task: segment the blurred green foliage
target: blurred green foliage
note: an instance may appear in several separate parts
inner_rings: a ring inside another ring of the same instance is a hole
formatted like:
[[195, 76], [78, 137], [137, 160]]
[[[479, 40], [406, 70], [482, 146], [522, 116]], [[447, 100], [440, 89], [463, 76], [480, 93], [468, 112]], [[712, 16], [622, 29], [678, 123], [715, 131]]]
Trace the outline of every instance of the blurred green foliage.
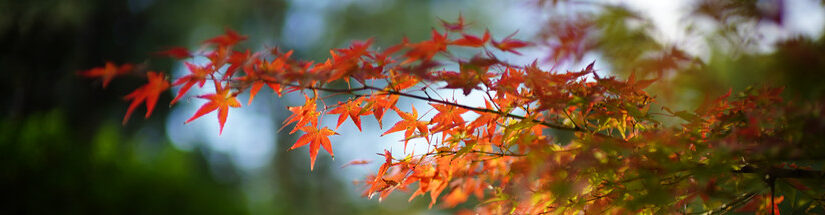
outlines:
[[195, 153], [181, 152], [164, 143], [149, 159], [142, 159], [136, 147], [142, 144], [139, 139], [122, 137], [118, 123], [103, 123], [92, 140], [84, 140], [75, 136], [62, 111], [54, 110], [49, 112], [35, 113], [23, 120], [3, 120], [0, 124], [0, 149], [4, 156], [0, 157], [0, 182], [3, 186], [5, 198], [0, 209], [5, 214], [235, 214], [243, 214], [246, 210], [242, 193], [235, 189], [236, 185], [217, 182], [210, 177], [204, 158]]

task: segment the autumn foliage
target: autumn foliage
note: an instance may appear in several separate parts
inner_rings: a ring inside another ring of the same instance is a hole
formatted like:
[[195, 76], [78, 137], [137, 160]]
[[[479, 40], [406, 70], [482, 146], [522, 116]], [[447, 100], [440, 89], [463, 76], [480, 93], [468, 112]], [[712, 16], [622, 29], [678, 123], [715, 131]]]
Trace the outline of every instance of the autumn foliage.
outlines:
[[[336, 145], [337, 128], [350, 122], [361, 130], [363, 120], [375, 120], [384, 130], [383, 135], [398, 132], [403, 133], [402, 146], [409, 154], [399, 155], [385, 151], [380, 154], [383, 163], [375, 174], [362, 181], [365, 196], [383, 198], [396, 191], [411, 192], [410, 199], [423, 196], [444, 207], [452, 207], [470, 201], [478, 213], [513, 214], [570, 213], [582, 211], [586, 214], [685, 213], [708, 211], [770, 211], [772, 205], [788, 200], [788, 196], [772, 196], [775, 183], [789, 184], [800, 193], [815, 193], [810, 189], [822, 189], [822, 185], [806, 179], [821, 177], [812, 167], [791, 165], [785, 162], [814, 155], [798, 142], [804, 138], [791, 121], [823, 112], [815, 107], [787, 105], [780, 96], [781, 88], [755, 88], [742, 92], [720, 91], [723, 96], [710, 100], [694, 111], [672, 110], [660, 104], [644, 90], [655, 83], [660, 76], [631, 74], [628, 78], [605, 77], [594, 70], [595, 62], [574, 71], [559, 71], [542, 67], [539, 63], [516, 66], [501, 59], [503, 55], [516, 54], [533, 43], [516, 39], [511, 35], [501, 38], [492, 37], [488, 31], [477, 33], [469, 32], [462, 17], [455, 22], [443, 21], [443, 30], [432, 29], [430, 40], [412, 42], [407, 40], [390, 47], [374, 47], [373, 40], [353, 41], [349, 47], [331, 50], [329, 58], [321, 63], [291, 58], [292, 52], [275, 48], [258, 51], [236, 50], [236, 45], [247, 38], [231, 30], [203, 42], [204, 47], [195, 52], [178, 47], [156, 53], [184, 61], [189, 73], [172, 81], [163, 73], [144, 71], [128, 64], [117, 66], [112, 63], [80, 73], [85, 76], [103, 79], [104, 88], [115, 77], [126, 73], [145, 74], [149, 82], [123, 98], [131, 101], [123, 123], [127, 122], [136, 107], [145, 102], [147, 118], [151, 115], [159, 96], [171, 87], [181, 88], [170, 105], [191, 94], [189, 89], [213, 82], [214, 92], [196, 97], [208, 101], [185, 122], [190, 122], [216, 110], [221, 131], [229, 118], [229, 109], [242, 107], [237, 95], [249, 92], [249, 105], [265, 85], [279, 94], [300, 94], [306, 97], [304, 105], [287, 108], [291, 113], [284, 123], [290, 134], [300, 131], [301, 135], [291, 149], [308, 146], [312, 169], [320, 147], [332, 155], [334, 147], [359, 147]], [[448, 96], [435, 95], [442, 89], [483, 97], [485, 106], [473, 106]], [[411, 151], [407, 144], [413, 139], [423, 139], [430, 146], [428, 151]], [[318, 120], [327, 114], [337, 117], [336, 128], [323, 127]], [[407, 107], [397, 105], [399, 100], [424, 101], [426, 105]], [[346, 102], [327, 102], [329, 95], [350, 95]], [[396, 114], [402, 119], [391, 122], [384, 120], [387, 114]], [[464, 57], [456, 53], [457, 48], [474, 54]], [[209, 59], [205, 64], [193, 63], [192, 58]], [[572, 136], [572, 140], [562, 140], [557, 134]]]

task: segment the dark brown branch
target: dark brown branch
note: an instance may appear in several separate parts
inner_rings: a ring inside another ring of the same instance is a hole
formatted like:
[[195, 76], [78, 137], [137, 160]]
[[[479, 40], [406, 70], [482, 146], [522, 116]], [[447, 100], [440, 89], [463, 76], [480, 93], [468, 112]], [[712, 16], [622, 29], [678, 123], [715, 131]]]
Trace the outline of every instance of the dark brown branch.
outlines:
[[709, 211], [706, 211], [694, 213], [688, 213], [691, 214], [724, 214], [745, 204], [758, 194], [758, 193], [754, 192], [750, 192], [744, 194], [730, 202], [726, 204], [724, 204], [720, 207]]
[[[522, 157], [527, 155], [521, 154], [513, 154], [494, 152], [480, 151], [476, 150], [472, 150], [467, 152], [467, 153], [471, 153], [488, 155], [492, 156], [509, 157]], [[457, 154], [460, 152], [456, 151], [439, 151], [437, 152], [433, 152], [425, 154], [427, 155], [431, 155], [448, 154]]]
[[821, 171], [808, 170], [796, 169], [774, 168], [757, 168], [751, 165], [747, 165], [738, 170], [732, 171], [735, 173], [747, 173], [762, 174], [767, 175], [774, 179], [785, 178], [810, 179], [821, 179], [825, 178], [825, 172]]
[[[527, 117], [484, 108], [478, 108], [452, 102], [445, 101], [439, 100], [417, 95], [391, 90], [387, 90], [375, 87], [365, 85], [364, 88], [378, 91], [390, 94], [413, 98], [430, 102], [448, 105], [474, 111], [481, 112], [497, 114], [505, 117], [523, 120], [527, 120]], [[578, 132], [592, 133], [592, 132], [586, 129], [577, 126], [571, 127], [564, 126], [536, 119], [531, 119], [532, 122], [554, 129]], [[600, 133], [593, 133], [595, 135], [598, 136], [611, 139], [624, 141], [624, 140], [611, 136]]]
[[[318, 90], [327, 92], [340, 93], [353, 94], [356, 92], [367, 90], [372, 90], [394, 95], [402, 96], [421, 100], [429, 102], [442, 104], [480, 112], [491, 113], [514, 119], [526, 120], [527, 117], [490, 109], [474, 107], [452, 102], [445, 101], [417, 95], [392, 90], [388, 90], [372, 86], [366, 85], [357, 88], [339, 89], [311, 86], [306, 86], [289, 83], [279, 83], [277, 84], [313, 90]], [[610, 139], [623, 142], [626, 140], [605, 134], [588, 130], [578, 126], [569, 127], [548, 122], [536, 119], [531, 119], [531, 121], [546, 127], [561, 130], [576, 132], [589, 133], [599, 137]]]

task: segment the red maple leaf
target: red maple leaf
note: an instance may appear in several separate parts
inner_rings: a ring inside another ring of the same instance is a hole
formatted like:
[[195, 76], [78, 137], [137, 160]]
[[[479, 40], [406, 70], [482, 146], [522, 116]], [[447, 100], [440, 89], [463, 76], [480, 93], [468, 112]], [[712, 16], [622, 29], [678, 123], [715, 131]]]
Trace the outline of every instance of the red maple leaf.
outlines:
[[231, 46], [239, 42], [247, 39], [247, 36], [241, 35], [234, 31], [228, 28], [226, 29], [225, 30], [225, 34], [204, 41], [205, 44], [215, 44], [222, 47]]
[[193, 85], [197, 83], [201, 88], [205, 84], [206, 78], [212, 71], [208, 69], [212, 65], [207, 65], [202, 67], [190, 63], [185, 61], [185, 64], [191, 73], [176, 80], [173, 84], [173, 86], [184, 84], [175, 98], [171, 101], [170, 105], [176, 103]]
[[473, 89], [482, 89], [479, 85], [481, 83], [490, 83], [489, 78], [496, 76], [488, 73], [488, 68], [493, 65], [499, 62], [498, 60], [475, 56], [468, 62], [459, 62], [460, 72], [443, 71], [440, 77], [448, 84], [443, 88], [454, 89], [462, 89], [463, 95], [469, 95]]
[[[632, 72], [628, 78], [626, 82], [629, 88], [632, 88], [629, 90], [636, 91], [640, 91], [646, 88], [659, 79], [657, 78], [646, 80], [636, 80], [635, 72]], [[592, 68], [592, 62], [590, 67], [589, 65], [588, 68]]]
[[232, 76], [237, 70], [239, 68], [247, 64], [247, 62], [251, 59], [257, 59], [257, 54], [252, 54], [248, 48], [245, 52], [233, 51], [226, 61], [230, 64], [225, 73], [224, 77], [232, 77]]
[[379, 52], [372, 53], [369, 57], [370, 58], [374, 60], [379, 67], [382, 67], [388, 64], [395, 62], [392, 58], [393, 57], [390, 56], [399, 51], [403, 48], [408, 45], [408, 40], [405, 36], [401, 43], [391, 46], [379, 53]]
[[157, 73], [151, 71], [147, 73], [148, 83], [140, 87], [124, 97], [124, 99], [132, 101], [130, 105], [122, 122], [125, 126], [132, 113], [137, 106], [144, 101], [147, 109], [145, 116], [146, 119], [151, 115], [158, 98], [161, 93], [170, 87], [170, 85], [163, 74]]
[[166, 50], [157, 52], [154, 54], [171, 57], [177, 59], [183, 59], [188, 58], [193, 56], [186, 48], [182, 47], [173, 47]]
[[290, 149], [291, 150], [301, 147], [305, 145], [309, 144], [309, 148], [311, 163], [311, 172], [314, 168], [314, 164], [319, 150], [319, 146], [322, 146], [334, 159], [334, 154], [333, 154], [330, 141], [328, 136], [338, 134], [331, 130], [326, 127], [319, 129], [313, 126], [307, 126], [299, 129], [305, 132], [305, 134], [299, 138], [296, 142]]
[[472, 73], [463, 71], [459, 73], [451, 71], [442, 71], [441, 76], [447, 84], [444, 88], [449, 89], [462, 89], [463, 95], [469, 95], [473, 89], [482, 89], [478, 85], [481, 81], [475, 76]]
[[107, 62], [105, 67], [99, 67], [91, 69], [86, 71], [78, 72], [78, 74], [85, 77], [92, 78], [101, 77], [103, 81], [103, 88], [106, 88], [110, 82], [115, 76], [127, 73], [133, 69], [133, 66], [130, 64], [124, 64], [119, 67], [111, 62]]
[[452, 45], [471, 47], [480, 47], [482, 46], [490, 40], [490, 34], [488, 29], [484, 34], [482, 38], [480, 38], [476, 36], [468, 34], [463, 34], [463, 38], [457, 39], [449, 43]]
[[217, 116], [219, 121], [220, 127], [219, 135], [221, 134], [228, 114], [229, 107], [237, 108], [242, 106], [237, 99], [235, 94], [231, 93], [229, 87], [225, 88], [222, 88], [219, 82], [216, 79], [215, 84], [216, 92], [212, 94], [209, 94], [198, 96], [198, 98], [206, 99], [210, 100], [199, 108], [199, 109], [192, 117], [184, 123], [188, 123], [200, 117], [217, 109], [219, 114]]
[[514, 33], [498, 41], [493, 40], [492, 43], [495, 47], [501, 50], [507, 52], [509, 52], [520, 55], [522, 54], [514, 50], [516, 49], [525, 47], [531, 45], [531, 43], [511, 38], [517, 33]]
[[465, 27], [469, 26], [469, 24], [465, 24], [463, 16], [460, 13], [459, 15], [456, 22], [455, 23], [451, 23], [446, 21], [442, 19], [440, 19], [440, 23], [441, 22], [443, 27], [448, 31], [457, 32], [463, 32]]

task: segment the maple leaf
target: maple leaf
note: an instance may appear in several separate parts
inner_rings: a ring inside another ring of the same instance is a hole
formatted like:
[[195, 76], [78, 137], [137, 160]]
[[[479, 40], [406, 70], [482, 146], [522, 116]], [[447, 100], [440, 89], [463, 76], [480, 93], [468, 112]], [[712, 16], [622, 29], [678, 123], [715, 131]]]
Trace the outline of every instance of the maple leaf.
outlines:
[[194, 115], [184, 123], [188, 123], [200, 117], [217, 109], [218, 111], [218, 118], [220, 126], [219, 135], [222, 134], [222, 131], [227, 118], [229, 107], [237, 108], [242, 106], [236, 98], [236, 94], [230, 93], [230, 87], [222, 88], [219, 82], [216, 79], [215, 84], [216, 92], [212, 94], [209, 94], [198, 96], [198, 98], [207, 99], [210, 101], [200, 107]]
[[496, 76], [488, 73], [488, 68], [492, 65], [499, 63], [498, 59], [491, 59], [478, 56], [474, 56], [469, 62], [459, 62], [460, 71], [459, 73], [448, 71], [442, 72], [441, 77], [447, 84], [444, 88], [453, 89], [462, 89], [464, 95], [469, 95], [473, 89], [481, 89], [479, 85], [481, 83], [490, 83], [489, 78]]
[[493, 40], [492, 43], [495, 47], [502, 51], [514, 53], [515, 54], [520, 55], [522, 54], [514, 50], [516, 49], [525, 47], [531, 45], [531, 43], [515, 39], [511, 39], [517, 32], [506, 37], [499, 41], [497, 41]]
[[291, 123], [296, 122], [295, 128], [289, 132], [291, 134], [293, 133], [310, 122], [313, 127], [317, 127], [318, 123], [318, 118], [320, 115], [320, 113], [316, 111], [316, 99], [311, 99], [305, 95], [306, 104], [302, 106], [288, 107], [288, 110], [292, 112], [293, 114], [287, 118], [284, 124], [284, 127]]
[[392, 133], [400, 131], [405, 130], [405, 134], [404, 151], [406, 151], [406, 147], [409, 140], [412, 138], [416, 128], [422, 136], [424, 136], [429, 142], [428, 134], [427, 121], [418, 121], [418, 115], [417, 111], [413, 105], [412, 107], [412, 113], [406, 113], [402, 111], [396, 110], [398, 114], [403, 120], [398, 122], [386, 132], [381, 135], [383, 136]]
[[746, 204], [741, 207], [736, 209], [735, 212], [757, 212], [754, 214], [774, 214], [779, 215], [780, 213], [779, 208], [779, 204], [784, 200], [784, 196], [780, 196], [775, 198], [773, 204], [771, 204], [771, 199], [770, 195], [758, 195], [753, 198]]
[[[635, 91], [640, 90], [646, 88], [657, 80], [659, 79], [657, 78], [646, 80], [636, 80], [635, 72], [631, 72], [630, 76], [628, 78], [626, 83], [631, 89]], [[587, 67], [591, 69], [592, 66]]]
[[446, 51], [447, 43], [447, 34], [441, 34], [437, 31], [434, 28], [431, 33], [432, 35], [432, 39], [427, 41], [423, 41], [415, 44], [410, 44], [411, 49], [405, 54], [406, 60], [400, 64], [407, 64], [419, 60], [427, 61], [431, 60], [433, 56], [437, 53], [441, 51]]
[[259, 81], [255, 81], [257, 82], [254, 82], [251, 89], [250, 90], [250, 94], [248, 102], [248, 105], [250, 105], [252, 101], [261, 88], [266, 84], [267, 85], [280, 96], [281, 96], [281, 90], [280, 84], [269, 82]]
[[133, 69], [133, 65], [129, 64], [124, 64], [119, 67], [112, 62], [107, 62], [104, 67], [99, 67], [91, 69], [86, 71], [78, 72], [78, 74], [85, 77], [92, 78], [101, 77], [103, 81], [102, 85], [104, 89], [115, 76], [127, 73]]
[[388, 64], [395, 62], [390, 56], [395, 53], [399, 51], [403, 48], [408, 45], [408, 39], [405, 37], [402, 41], [402, 43], [394, 45], [390, 47], [389, 47], [382, 52], [377, 52], [370, 54], [369, 58], [370, 58], [377, 63], [379, 67], [382, 67]]
[[256, 56], [257, 54], [254, 55], [250, 53], [250, 49], [249, 51], [248, 49], [244, 52], [233, 51], [232, 53], [227, 60], [227, 61], [230, 65], [227, 69], [224, 76], [222, 77], [232, 77], [232, 75], [236, 72], [239, 67], [244, 66], [249, 59], [257, 59]]
[[367, 160], [354, 160], [350, 162], [341, 166], [340, 168], [344, 168], [350, 166], [359, 165], [363, 165], [371, 163], [371, 161]]
[[220, 46], [215, 49], [215, 50], [205, 53], [205, 57], [209, 59], [211, 63], [209, 64], [214, 68], [222, 68], [227, 62], [227, 61], [231, 56], [233, 52], [230, 48], [231, 47]]
[[496, 91], [500, 93], [505, 92], [513, 94], [518, 94], [517, 90], [521, 84], [525, 82], [523, 71], [513, 68], [507, 68], [504, 74], [501, 75], [495, 86], [497, 89]]
[[337, 133], [331, 130], [326, 127], [319, 129], [313, 126], [306, 126], [299, 129], [305, 132], [305, 134], [299, 138], [296, 142], [290, 149], [291, 150], [301, 147], [305, 145], [309, 144], [309, 148], [311, 163], [311, 172], [314, 168], [314, 164], [320, 147], [323, 147], [334, 159], [334, 154], [333, 154], [330, 141], [328, 137], [332, 135], [337, 135]]
[[189, 51], [189, 50], [183, 47], [173, 47], [163, 51], [155, 52], [155, 54], [165, 56], [171, 57], [177, 59], [184, 59], [189, 58], [193, 56]]
[[482, 46], [490, 40], [490, 35], [489, 30], [486, 30], [482, 38], [480, 38], [476, 36], [468, 34], [464, 34], [463, 33], [462, 38], [455, 40], [449, 43], [452, 45], [471, 47], [480, 47]]
[[386, 110], [391, 109], [396, 109], [395, 105], [399, 99], [399, 95], [375, 95], [377, 96], [372, 96], [368, 98], [369, 100], [368, 104], [363, 108], [367, 108], [371, 109], [374, 116], [379, 123], [379, 127], [383, 128], [382, 121], [383, 117]]
[[241, 35], [236, 32], [235, 31], [228, 28], [225, 29], [225, 34], [204, 41], [204, 44], [216, 44], [216, 45], [224, 47], [231, 46], [239, 42], [247, 39], [247, 36]]
[[469, 195], [461, 188], [463, 187], [457, 187], [444, 197], [445, 204], [444, 206], [448, 208], [450, 208], [454, 207], [460, 203], [464, 202], [468, 199]]
[[348, 84], [351, 78], [355, 73], [364, 72], [359, 69], [358, 64], [363, 56], [370, 56], [370, 52], [368, 50], [372, 43], [373, 39], [369, 39], [365, 41], [353, 41], [349, 48], [343, 49], [337, 49], [334, 51], [330, 51], [332, 58], [330, 69], [332, 73], [329, 78], [328, 82], [330, 82], [339, 79], [344, 79]]
[[367, 184], [371, 185], [369, 189], [365, 192], [371, 199], [377, 192], [381, 192], [381, 198], [387, 195], [393, 189], [386, 189], [390, 187], [390, 186], [384, 178], [384, 177], [391, 166], [398, 165], [392, 162], [392, 157], [391, 152], [385, 149], [383, 154], [377, 154], [384, 156], [385, 162], [380, 166], [378, 171], [374, 178], [368, 179]]
[[473, 89], [482, 89], [478, 85], [481, 81], [472, 74], [468, 72], [463, 71], [459, 73], [460, 72], [446, 71], [441, 72], [441, 77], [448, 84], [442, 88], [451, 89], [462, 89], [462, 92], [465, 96], [470, 94]]
[[247, 69], [249, 67], [245, 67], [246, 74], [247, 75], [238, 79], [242, 81], [253, 81], [248, 103], [250, 105], [255, 96], [264, 85], [265, 84], [269, 86], [278, 96], [282, 96], [282, 89], [277, 79], [278, 72], [282, 72], [287, 64], [286, 65], [287, 60], [293, 52], [292, 49], [286, 53], [281, 55], [271, 62], [267, 62], [264, 60], [257, 60], [256, 58], [255, 66], [257, 66], [257, 70]]
[[[488, 134], [494, 134], [496, 127], [496, 122], [501, 116], [495, 113], [477, 111], [472, 111], [480, 115], [468, 125], [468, 128], [472, 130], [486, 125]], [[488, 100], [484, 100], [485, 102], [485, 109], [492, 110], [492, 106]]]
[[153, 110], [158, 98], [161, 93], [170, 87], [169, 81], [166, 81], [165, 76], [162, 74], [150, 71], [146, 73], [149, 83], [145, 84], [124, 97], [124, 99], [132, 101], [130, 105], [122, 122], [125, 125], [130, 117], [130, 116], [134, 110], [140, 103], [145, 101], [147, 111], [144, 118], [148, 118], [151, 114]]
[[328, 83], [339, 79], [343, 79], [349, 84], [349, 78], [358, 68], [358, 58], [348, 58], [345, 56], [341, 56], [332, 51], [330, 51], [332, 59], [328, 59], [324, 66], [326, 66], [325, 70], [329, 70], [331, 72], [328, 79], [326, 80]]
[[392, 156], [391, 152], [385, 149], [383, 154], [378, 154], [384, 156], [385, 160], [384, 164], [381, 165], [377, 174], [377, 180], [383, 177], [387, 170], [393, 165], [392, 162]]
[[460, 13], [459, 15], [456, 22], [455, 23], [451, 23], [446, 21], [442, 19], [439, 19], [445, 29], [445, 30], [455, 32], [463, 32], [465, 27], [469, 26], [469, 24], [465, 24], [464, 18]]
[[175, 104], [193, 85], [197, 83], [201, 88], [205, 84], [206, 78], [212, 71], [208, 69], [212, 65], [207, 65], [202, 67], [192, 64], [188, 62], [183, 63], [186, 65], [191, 74], [182, 77], [176, 80], [172, 85], [175, 86], [180, 85], [184, 85], [180, 90], [176, 97], [171, 101], [170, 105]]
[[439, 112], [431, 119], [431, 123], [435, 123], [433, 130], [439, 130], [443, 128], [447, 128], [456, 125], [460, 125], [465, 123], [461, 115], [462, 114], [467, 112], [468, 110], [454, 106], [450, 105], [430, 103], [430, 105]]
[[363, 108], [359, 105], [364, 101], [364, 97], [357, 98], [358, 99], [344, 103], [339, 102], [338, 107], [327, 113], [332, 114], [340, 114], [337, 124], [336, 129], [346, 120], [347, 116], [349, 116], [353, 122], [358, 128], [361, 132], [361, 124], [360, 115], [368, 115], [373, 113]]

